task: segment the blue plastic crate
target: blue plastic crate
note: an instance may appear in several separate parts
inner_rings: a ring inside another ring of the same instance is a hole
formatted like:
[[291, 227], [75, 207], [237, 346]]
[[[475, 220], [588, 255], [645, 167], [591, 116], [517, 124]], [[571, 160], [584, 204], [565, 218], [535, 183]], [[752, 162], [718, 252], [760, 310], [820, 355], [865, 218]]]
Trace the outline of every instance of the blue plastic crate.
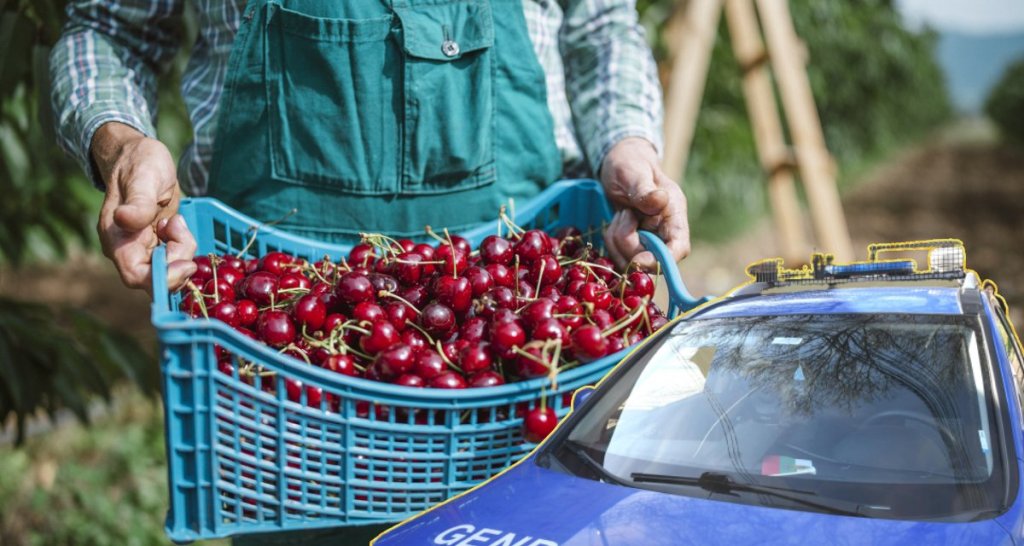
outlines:
[[[559, 374], [557, 390], [544, 378], [490, 388], [457, 390], [414, 389], [343, 376], [290, 358], [251, 340], [219, 321], [191, 318], [177, 310], [182, 295], [167, 292], [166, 259], [162, 246], [154, 254], [152, 321], [160, 338], [165, 410], [170, 499], [165, 531], [177, 542], [249, 533], [396, 522], [468, 489], [517, 461], [533, 447], [521, 438], [522, 411], [538, 404], [543, 390], [549, 404], [561, 417], [569, 410], [566, 393], [596, 382], [625, 355], [625, 351]], [[518, 225], [551, 231], [566, 224], [596, 231], [594, 243], [600, 245], [600, 227], [613, 216], [599, 184], [591, 180], [560, 181], [514, 212]], [[200, 254], [238, 252], [246, 245], [257, 222], [211, 199], [183, 200], [180, 210], [198, 241]], [[324, 244], [262, 225], [248, 254], [258, 256], [276, 249], [310, 259], [346, 256], [351, 246]], [[218, 371], [213, 348], [216, 344], [277, 374], [263, 380], [275, 383], [272, 394], [241, 380], [236, 369], [231, 376]], [[664, 244], [651, 234], [641, 235], [662, 263], [670, 293], [671, 317], [704, 302], [689, 295]], [[317, 408], [287, 400], [284, 378], [294, 378], [323, 390], [325, 399]], [[498, 229], [495, 221], [461, 234], [475, 245]], [[336, 412], [329, 409], [328, 395], [341, 398]]]

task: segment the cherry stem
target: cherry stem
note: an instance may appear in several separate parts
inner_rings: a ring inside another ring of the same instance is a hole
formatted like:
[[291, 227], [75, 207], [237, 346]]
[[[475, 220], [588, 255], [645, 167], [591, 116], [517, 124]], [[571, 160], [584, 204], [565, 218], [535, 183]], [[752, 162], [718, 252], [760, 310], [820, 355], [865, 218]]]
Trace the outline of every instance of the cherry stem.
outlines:
[[449, 359], [445, 353], [442, 346], [440, 340], [434, 341], [438, 354], [447, 365], [461, 374], [463, 373], [462, 369]]
[[620, 279], [623, 278], [623, 275], [618, 273], [612, 268], [598, 264], [590, 262], [585, 261], [581, 261], [580, 264], [589, 269], [592, 268], [596, 268], [608, 271]]
[[521, 239], [521, 233], [525, 233], [526, 230], [515, 224], [514, 220], [506, 213], [506, 208], [503, 204], [499, 210], [499, 217], [502, 222], [504, 222], [510, 233], [510, 237], [513, 237], [517, 240]]
[[292, 343], [277, 352], [279, 352], [279, 354], [283, 354], [290, 349], [294, 349], [302, 358], [308, 365], [313, 365], [305, 351], [293, 343]]
[[392, 298], [397, 300], [403, 303], [413, 310], [417, 315], [423, 314], [419, 309], [406, 299], [390, 291], [386, 290], [381, 290], [377, 293], [379, 297], [383, 297]]
[[218, 284], [217, 263], [217, 258], [215, 254], [211, 253], [207, 256], [209, 256], [212, 268], [213, 277], [212, 277], [215, 294], [214, 295], [215, 299], [215, 303], [220, 303], [219, 288]]
[[534, 295], [536, 297], [540, 297], [540, 292], [542, 285], [543, 277], [546, 267], [546, 260], [541, 260], [541, 265], [540, 270], [538, 276], [536, 287]]
[[646, 306], [650, 298], [645, 296], [642, 300], [640, 305], [630, 313], [624, 316], [610, 326], [607, 330], [602, 331], [602, 335], [606, 337], [627, 327], [637, 318], [646, 311]]
[[248, 251], [255, 242], [258, 234], [261, 227], [271, 227], [280, 223], [298, 212], [298, 208], [293, 208], [276, 220], [262, 224], [262, 226], [258, 224], [252, 225], [248, 228], [253, 232], [245, 246], [236, 254], [236, 258], [242, 258]]
[[407, 321], [407, 324], [415, 329], [425, 336], [429, 344], [433, 345], [437, 343], [427, 331], [413, 321]]
[[430, 225], [425, 225], [425, 233], [432, 238], [443, 244], [451, 244], [447, 241], [435, 232]]
[[190, 280], [186, 282], [186, 286], [192, 294], [193, 300], [199, 304], [200, 310], [204, 318], [209, 318], [208, 311], [204, 299], [205, 297], [197, 286]]

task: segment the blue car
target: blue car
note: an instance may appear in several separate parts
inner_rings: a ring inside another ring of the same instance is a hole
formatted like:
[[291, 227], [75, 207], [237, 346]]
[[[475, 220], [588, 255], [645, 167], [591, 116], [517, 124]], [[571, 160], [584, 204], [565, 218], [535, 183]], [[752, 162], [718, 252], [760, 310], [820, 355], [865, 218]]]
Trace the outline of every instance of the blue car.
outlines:
[[[1021, 487], [1023, 354], [996, 288], [965, 267], [963, 244], [952, 239], [871, 246], [868, 262], [835, 265], [828, 255], [815, 255], [811, 268], [783, 270], [780, 260], [760, 262], [747, 269], [753, 281], [667, 326], [629, 356], [593, 390], [577, 392], [573, 413], [529, 457], [488, 482], [391, 529], [375, 541], [376, 546], [411, 545], [480, 546], [646, 546], [774, 544], [1008, 544], [1024, 544], [1024, 502]], [[880, 259], [893, 251], [927, 251], [927, 268], [910, 259]]]

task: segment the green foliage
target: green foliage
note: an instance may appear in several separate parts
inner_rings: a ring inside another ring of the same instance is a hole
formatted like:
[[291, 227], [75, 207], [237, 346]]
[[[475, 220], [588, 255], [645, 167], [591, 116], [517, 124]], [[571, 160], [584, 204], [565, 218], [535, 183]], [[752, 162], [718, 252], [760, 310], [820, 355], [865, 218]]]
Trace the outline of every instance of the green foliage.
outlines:
[[65, 0], [14, 0], [5, 2], [0, 10], [0, 50], [19, 53], [4, 55], [0, 60], [0, 195], [5, 196], [0, 202], [0, 259], [17, 266], [29, 258], [63, 255], [71, 244], [92, 245], [95, 214], [101, 195], [90, 187], [79, 167], [57, 148], [51, 130], [52, 116], [48, 101], [49, 93], [47, 60], [50, 47], [59, 34]]
[[998, 82], [993, 88], [986, 100], [985, 113], [999, 128], [1001, 133], [1006, 139], [1024, 145], [1024, 57], [1008, 66]]
[[[790, 5], [796, 30], [810, 53], [808, 72], [829, 148], [843, 169], [880, 155], [898, 145], [918, 137], [947, 119], [951, 111], [942, 75], [934, 57], [937, 37], [931, 31], [914, 32], [906, 29], [890, 1], [822, 2], [811, 0], [791, 0]], [[727, 29], [723, 18], [712, 55], [710, 69], [684, 183], [690, 206], [691, 225], [695, 238], [716, 241], [734, 235], [765, 210], [764, 176], [759, 166], [741, 87], [741, 73], [733, 55]], [[666, 47], [662, 31], [674, 3], [670, 0], [648, 0], [639, 2], [643, 22], [650, 30], [656, 53], [664, 57]]]
[[[0, 196], [0, 262], [14, 267], [25, 266], [34, 258], [62, 256], [73, 243], [89, 247], [94, 243], [93, 228], [101, 196], [82, 175], [81, 170], [56, 147], [51, 130], [47, 60], [50, 47], [59, 34], [65, 0], [0, 1], [0, 50], [14, 53], [0, 56]], [[23, 438], [27, 421], [43, 411], [53, 417], [59, 409], [66, 408], [85, 421], [89, 405], [96, 396], [109, 400], [111, 386], [121, 380], [132, 380], [153, 394], [157, 383], [151, 359], [134, 340], [113, 331], [88, 313], [72, 308], [54, 308], [0, 298], [0, 423], [15, 423], [19, 443]]]
[[144, 387], [148, 393], [155, 393], [157, 386], [156, 367], [145, 364], [151, 360], [132, 339], [113, 331], [84, 311], [67, 307], [56, 311], [45, 306], [0, 298], [0, 423], [13, 414], [17, 429], [17, 442], [23, 441], [27, 419], [42, 409], [52, 417], [61, 408], [68, 408], [83, 421], [88, 421], [89, 403], [95, 395], [109, 401], [112, 386], [116, 381], [127, 378]]
[[9, 546], [109, 545], [116, 546], [168, 544], [163, 528], [167, 497], [162, 412], [159, 404], [132, 391], [121, 390], [117, 395], [118, 403], [112, 406], [109, 414], [99, 419], [89, 429], [68, 425], [44, 436], [30, 439], [23, 448], [16, 450], [0, 447], [0, 543]]

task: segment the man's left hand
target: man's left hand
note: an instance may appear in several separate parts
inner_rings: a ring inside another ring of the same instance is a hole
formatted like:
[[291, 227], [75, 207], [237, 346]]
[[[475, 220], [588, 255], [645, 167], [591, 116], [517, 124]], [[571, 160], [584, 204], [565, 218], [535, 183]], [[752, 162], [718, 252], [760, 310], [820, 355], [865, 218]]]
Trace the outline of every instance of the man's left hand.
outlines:
[[624, 139], [613, 146], [602, 161], [600, 180], [609, 199], [618, 210], [605, 232], [605, 244], [609, 254], [619, 266], [624, 266], [631, 261], [649, 271], [656, 269], [656, 261], [652, 253], [644, 249], [636, 232], [640, 229], [652, 231], [661, 237], [677, 262], [689, 255], [690, 247], [686, 199], [679, 185], [662, 171], [654, 146], [645, 139], [632, 137]]

